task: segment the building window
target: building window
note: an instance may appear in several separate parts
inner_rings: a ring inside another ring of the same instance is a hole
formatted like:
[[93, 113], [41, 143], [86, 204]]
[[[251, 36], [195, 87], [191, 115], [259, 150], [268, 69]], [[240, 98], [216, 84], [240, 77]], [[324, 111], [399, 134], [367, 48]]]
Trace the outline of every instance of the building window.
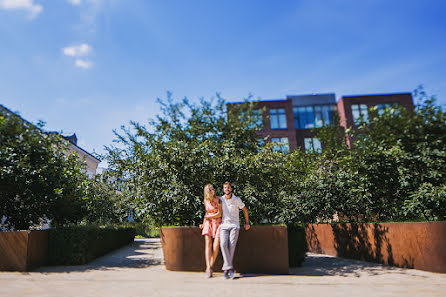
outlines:
[[[248, 127], [252, 129], [253, 128], [258, 127], [263, 128], [263, 119], [262, 110], [259, 109], [255, 109], [254, 111], [253, 109], [251, 115], [253, 119]], [[241, 114], [241, 119], [243, 120], [247, 120], [247, 113], [244, 111], [242, 111]]]
[[280, 151], [284, 152], [285, 153], [289, 152], [289, 144], [288, 137], [282, 137], [278, 138], [272, 138], [272, 142], [275, 143], [279, 143], [279, 145], [277, 146], [275, 146], [274, 150], [275, 152]]
[[354, 123], [357, 125], [361, 123], [362, 122], [368, 123], [368, 108], [366, 104], [352, 104], [351, 106]]
[[287, 128], [287, 124], [286, 119], [285, 109], [270, 109], [270, 117], [271, 129], [285, 129]]
[[382, 115], [385, 111], [387, 109], [394, 108], [398, 106], [400, 104], [396, 103], [386, 103], [382, 104], [377, 104], [376, 107], [378, 114], [378, 115]]
[[295, 127], [298, 129], [309, 129], [314, 128], [315, 117], [314, 113], [313, 108], [312, 106], [302, 106], [298, 107], [294, 107], [293, 109], [295, 120]]
[[255, 117], [255, 121], [257, 126], [263, 128], [263, 119], [262, 110], [258, 109], [254, 110], [252, 112], [253, 117]]
[[333, 118], [336, 108], [334, 105], [316, 105], [314, 106], [304, 106], [294, 107], [293, 110], [295, 121], [295, 125], [296, 129], [304, 129], [319, 128], [333, 123]]
[[305, 150], [307, 152], [316, 152], [321, 153], [322, 151], [321, 143], [319, 139], [317, 138], [304, 138]]

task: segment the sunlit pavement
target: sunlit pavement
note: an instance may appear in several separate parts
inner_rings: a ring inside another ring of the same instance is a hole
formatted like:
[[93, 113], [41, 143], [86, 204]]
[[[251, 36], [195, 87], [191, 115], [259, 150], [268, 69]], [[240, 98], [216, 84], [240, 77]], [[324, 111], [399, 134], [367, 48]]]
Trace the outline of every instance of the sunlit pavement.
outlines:
[[204, 273], [167, 271], [163, 264], [161, 244], [159, 239], [137, 239], [134, 243], [96, 260], [88, 265], [75, 266], [44, 267], [32, 272], [25, 273], [15, 272], [0, 272], [0, 296], [170, 296], [331, 296], [446, 296], [446, 274], [433, 273], [416, 270], [396, 268], [364, 262], [337, 258], [323, 255], [309, 254], [303, 266], [298, 268], [290, 268], [290, 275], [239, 275], [235, 280], [224, 280], [222, 273], [214, 273], [214, 278], [206, 279]]

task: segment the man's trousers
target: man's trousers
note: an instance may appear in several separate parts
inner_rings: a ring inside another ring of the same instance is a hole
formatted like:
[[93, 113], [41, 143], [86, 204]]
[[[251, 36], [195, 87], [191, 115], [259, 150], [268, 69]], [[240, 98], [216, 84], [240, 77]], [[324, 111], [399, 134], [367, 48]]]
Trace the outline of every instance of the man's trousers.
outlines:
[[222, 269], [223, 271], [233, 269], [233, 259], [236, 246], [239, 234], [239, 228], [231, 227], [231, 228], [220, 229], [220, 245], [223, 258], [224, 262]]

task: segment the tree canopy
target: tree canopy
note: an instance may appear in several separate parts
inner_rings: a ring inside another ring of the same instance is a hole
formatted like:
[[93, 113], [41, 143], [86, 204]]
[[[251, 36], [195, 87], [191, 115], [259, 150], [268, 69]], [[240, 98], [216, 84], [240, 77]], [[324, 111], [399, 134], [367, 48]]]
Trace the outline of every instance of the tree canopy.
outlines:
[[[116, 144], [107, 148], [107, 160], [114, 175], [124, 181], [123, 191], [129, 199], [139, 218], [161, 225], [197, 225], [203, 218], [203, 186], [212, 182], [221, 196], [221, 185], [228, 180], [235, 185], [234, 193], [243, 199], [249, 210], [252, 223], [278, 223], [331, 221], [336, 218], [343, 221], [444, 220], [446, 215], [445, 167], [445, 112], [435, 105], [435, 101], [425, 96], [416, 110], [389, 109], [380, 115], [372, 110], [369, 124], [345, 130], [338, 125], [328, 126], [314, 131], [322, 141], [324, 148], [322, 153], [303, 153], [299, 150], [286, 154], [274, 151], [271, 143], [264, 145], [257, 133], [262, 127], [255, 113], [255, 102], [227, 106], [220, 96], [213, 100], [202, 100], [194, 105], [186, 99], [176, 102], [169, 94], [166, 102], [160, 101], [163, 113], [147, 125], [131, 122], [130, 127], [123, 127], [116, 135]], [[345, 137], [355, 139], [350, 149], [346, 144]]]
[[83, 164], [75, 154], [67, 154], [67, 144], [58, 133], [47, 133], [43, 131], [44, 124], [39, 122], [36, 126], [27, 122], [15, 114], [1, 111], [0, 116], [0, 217], [5, 228], [23, 230], [40, 224], [45, 220], [50, 220], [53, 225], [86, 222], [105, 222], [118, 221], [123, 215], [120, 211], [117, 195], [99, 176], [95, 179], [89, 179]]

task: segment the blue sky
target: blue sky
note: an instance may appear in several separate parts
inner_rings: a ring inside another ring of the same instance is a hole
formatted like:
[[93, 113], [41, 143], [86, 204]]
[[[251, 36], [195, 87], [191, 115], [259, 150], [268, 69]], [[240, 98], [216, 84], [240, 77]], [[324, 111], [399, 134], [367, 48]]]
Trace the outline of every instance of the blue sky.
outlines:
[[260, 99], [280, 99], [292, 94], [302, 94], [335, 92], [338, 99], [343, 95], [400, 92], [410, 92], [422, 83], [429, 94], [435, 94], [440, 104], [446, 104], [446, 1], [338, 0], [279, 1], [259, 0], [157, 0], [0, 0], [0, 103], [33, 122], [45, 120], [47, 129], [77, 134], [80, 146], [89, 151], [103, 152], [103, 146], [111, 144], [114, 137], [111, 131], [131, 121], [145, 122], [160, 112], [155, 98], [165, 98], [168, 90], [177, 98], [187, 97], [193, 101], [201, 97], [211, 98], [218, 92], [229, 101], [239, 101], [251, 94]]

